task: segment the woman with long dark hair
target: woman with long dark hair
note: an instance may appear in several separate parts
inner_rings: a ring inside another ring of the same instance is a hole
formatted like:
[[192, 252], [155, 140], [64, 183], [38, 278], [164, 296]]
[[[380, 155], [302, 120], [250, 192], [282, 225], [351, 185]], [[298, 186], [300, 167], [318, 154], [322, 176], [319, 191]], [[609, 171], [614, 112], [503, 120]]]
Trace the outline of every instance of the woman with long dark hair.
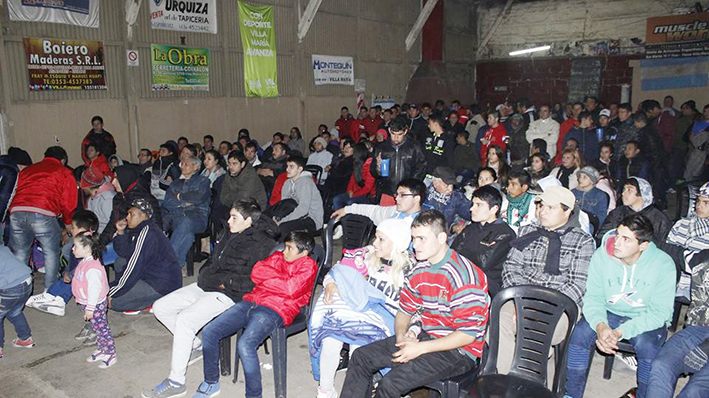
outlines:
[[369, 171], [373, 160], [367, 148], [362, 142], [354, 146], [353, 163], [353, 173], [350, 178], [346, 192], [333, 197], [333, 211], [355, 203], [370, 203], [370, 197], [374, 192], [375, 180]]
[[289, 148], [293, 151], [298, 151], [302, 154], [306, 153], [305, 152], [305, 144], [300, 131], [299, 128], [294, 126], [290, 130], [289, 137], [290, 135], [290, 141], [288, 144]]

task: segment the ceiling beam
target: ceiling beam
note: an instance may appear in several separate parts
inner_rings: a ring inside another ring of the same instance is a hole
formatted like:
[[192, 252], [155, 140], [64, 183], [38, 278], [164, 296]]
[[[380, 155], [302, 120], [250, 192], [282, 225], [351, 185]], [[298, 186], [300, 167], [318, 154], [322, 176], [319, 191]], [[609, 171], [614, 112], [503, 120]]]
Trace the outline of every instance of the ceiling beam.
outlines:
[[478, 48], [476, 55], [476, 59], [480, 57], [485, 47], [498, 28], [504, 17], [509, 11], [511, 7], [514, 0], [507, 0], [506, 4], [498, 16], [496, 20], [490, 30], [488, 31], [483, 40]]
[[420, 13], [416, 21], [411, 30], [406, 38], [405, 42], [406, 48], [406, 52], [410, 50], [424, 26], [437, 3], [439, 0], [428, 0], [422, 8]]
[[310, 0], [303, 14], [300, 18], [298, 26], [298, 37], [299, 43], [302, 42], [306, 35], [323, 0]]

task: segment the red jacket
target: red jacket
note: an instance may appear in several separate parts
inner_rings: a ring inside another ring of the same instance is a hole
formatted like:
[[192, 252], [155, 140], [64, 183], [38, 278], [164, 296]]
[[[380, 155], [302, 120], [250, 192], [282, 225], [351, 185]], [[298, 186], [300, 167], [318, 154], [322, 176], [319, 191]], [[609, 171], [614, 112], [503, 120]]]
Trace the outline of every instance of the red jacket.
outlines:
[[273, 206], [281, 201], [282, 195], [282, 189], [284, 184], [287, 179], [287, 172], [282, 172], [276, 179], [274, 185], [269, 202], [269, 206]]
[[371, 175], [370, 170], [373, 159], [369, 157], [362, 167], [362, 176], [364, 181], [364, 185], [360, 186], [355, 179], [354, 172], [351, 176], [347, 188], [346, 192], [351, 192], [353, 193], [352, 197], [368, 196], [374, 192], [375, 178]]
[[107, 176], [112, 180], [114, 177], [114, 172], [110, 168], [107, 158], [103, 154], [98, 154], [98, 156], [92, 160], [89, 159], [89, 162], [86, 162], [85, 165], [87, 168], [92, 167], [103, 172], [103, 174]]
[[491, 141], [486, 145], [482, 145], [481, 152], [481, 158], [482, 164], [486, 164], [487, 155], [489, 148], [493, 146], [498, 146], [504, 153], [506, 150], [506, 145], [508, 138], [508, 134], [503, 124], [499, 123], [497, 127], [493, 128], [489, 127], [485, 133], [484, 138]]
[[270, 308], [277, 312], [282, 318], [285, 326], [290, 325], [294, 319], [300, 312], [301, 308], [307, 305], [310, 299], [317, 272], [317, 264], [312, 258], [305, 256], [291, 263], [286, 262], [282, 252], [278, 251], [267, 258], [256, 263], [253, 267], [251, 274], [251, 279], [255, 285], [252, 291], [243, 296], [243, 300]]
[[52, 217], [61, 216], [65, 224], [69, 226], [77, 206], [78, 196], [78, 190], [77, 183], [71, 171], [55, 158], [46, 157], [41, 161], [29, 166], [20, 172], [15, 195], [10, 208], [10, 212], [21, 211], [37, 213]]
[[573, 118], [569, 118], [563, 122], [560, 126], [559, 136], [557, 143], [557, 149], [554, 161], [554, 164], [559, 165], [561, 164], [561, 157], [564, 147], [563, 149], [565, 135], [574, 127], [579, 125], [579, 121]]
[[362, 120], [361, 123], [362, 128], [367, 131], [368, 136], [374, 136], [379, 127], [379, 125], [383, 122], [382, 118], [378, 116], [373, 119], [368, 116]]
[[341, 117], [335, 121], [335, 126], [338, 131], [340, 139], [349, 136], [353, 138], [357, 143], [357, 141], [352, 135], [358, 131], [351, 126], [355, 123], [355, 119], [351, 117], [344, 119]]

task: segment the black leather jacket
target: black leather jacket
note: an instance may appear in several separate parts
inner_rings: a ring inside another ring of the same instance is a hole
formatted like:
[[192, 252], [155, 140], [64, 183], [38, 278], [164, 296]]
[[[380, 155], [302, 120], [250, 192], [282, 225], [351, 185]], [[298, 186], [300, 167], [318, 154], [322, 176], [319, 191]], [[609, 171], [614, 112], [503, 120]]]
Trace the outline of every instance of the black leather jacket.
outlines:
[[420, 145], [408, 137], [401, 143], [395, 146], [390, 140], [382, 142], [375, 148], [374, 155], [374, 159], [377, 159], [380, 154], [382, 159], [390, 159], [389, 177], [382, 177], [377, 167], [370, 167], [371, 173], [377, 180], [379, 192], [381, 194], [394, 195], [399, 182], [408, 178], [413, 178], [421, 180], [425, 178], [427, 162], [424, 154]]

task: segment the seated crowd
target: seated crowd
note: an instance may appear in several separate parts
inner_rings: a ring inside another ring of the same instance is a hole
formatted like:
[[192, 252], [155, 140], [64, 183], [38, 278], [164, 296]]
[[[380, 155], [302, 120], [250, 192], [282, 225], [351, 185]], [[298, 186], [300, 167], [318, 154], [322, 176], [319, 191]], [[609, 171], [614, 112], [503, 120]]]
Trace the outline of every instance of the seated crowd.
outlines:
[[[637, 371], [636, 397], [672, 397], [679, 376], [692, 375], [681, 397], [701, 397], [709, 390], [709, 165], [709, 104], [699, 113], [691, 100], [677, 111], [668, 95], [662, 105], [653, 100], [643, 101], [635, 112], [629, 104], [603, 104], [595, 97], [563, 107], [533, 106], [527, 99], [501, 104], [483, 114], [478, 106], [406, 104], [388, 109], [362, 107], [355, 118], [344, 106], [332, 129], [323, 124], [308, 143], [296, 126], [262, 146], [243, 128], [234, 141], [216, 144], [211, 134], [191, 145], [186, 137], [166, 141], [156, 152], [142, 148], [134, 165], [118, 157], [114, 140], [97, 115], [81, 145], [83, 165], [71, 169], [65, 149], [53, 145], [36, 164], [23, 149], [12, 148], [0, 158], [0, 211], [4, 228], [0, 265], [0, 321], [7, 317], [17, 331], [14, 347], [35, 346], [23, 306], [62, 317], [72, 296], [82, 308], [85, 322], [75, 338], [98, 348], [87, 360], [106, 370], [117, 362], [116, 348], [107, 320], [108, 309], [128, 316], [150, 311], [173, 335], [170, 369], [165, 380], [141, 393], [144, 398], [178, 397], [187, 394], [187, 367], [202, 358], [205, 376], [193, 397], [211, 397], [219, 393], [219, 341], [241, 331], [236, 348], [244, 368], [246, 397], [263, 396], [257, 348], [278, 328], [289, 326], [309, 302], [318, 274], [316, 238], [329, 220], [336, 219], [335, 240], [344, 234], [340, 220], [350, 214], [368, 218], [376, 227], [372, 243], [346, 251], [322, 279], [323, 288], [308, 319], [311, 363], [320, 398], [355, 397], [398, 397], [427, 384], [478, 369], [488, 342], [488, 322], [500, 324], [497, 373], [509, 373], [516, 351], [518, 313], [509, 301], [491, 318], [490, 303], [503, 289], [528, 285], [542, 286], [568, 298], [578, 307], [578, 319], [560, 318], [550, 341], [554, 347], [565, 340], [568, 326], [572, 325], [561, 392], [572, 398], [583, 397], [593, 350], [616, 356]], [[687, 190], [686, 216], [673, 223], [666, 214], [668, 195]], [[676, 299], [690, 303], [684, 329], [667, 339]], [[335, 391], [335, 376], [349, 347], [349, 359], [343, 391]], [[195, 283], [183, 286], [189, 262], [205, 260]], [[33, 287], [32, 270], [43, 272], [43, 287]], [[620, 353], [621, 340], [633, 346], [635, 353]], [[0, 323], [0, 358], [4, 353], [4, 330]], [[550, 365], [547, 388], [556, 375]]]

